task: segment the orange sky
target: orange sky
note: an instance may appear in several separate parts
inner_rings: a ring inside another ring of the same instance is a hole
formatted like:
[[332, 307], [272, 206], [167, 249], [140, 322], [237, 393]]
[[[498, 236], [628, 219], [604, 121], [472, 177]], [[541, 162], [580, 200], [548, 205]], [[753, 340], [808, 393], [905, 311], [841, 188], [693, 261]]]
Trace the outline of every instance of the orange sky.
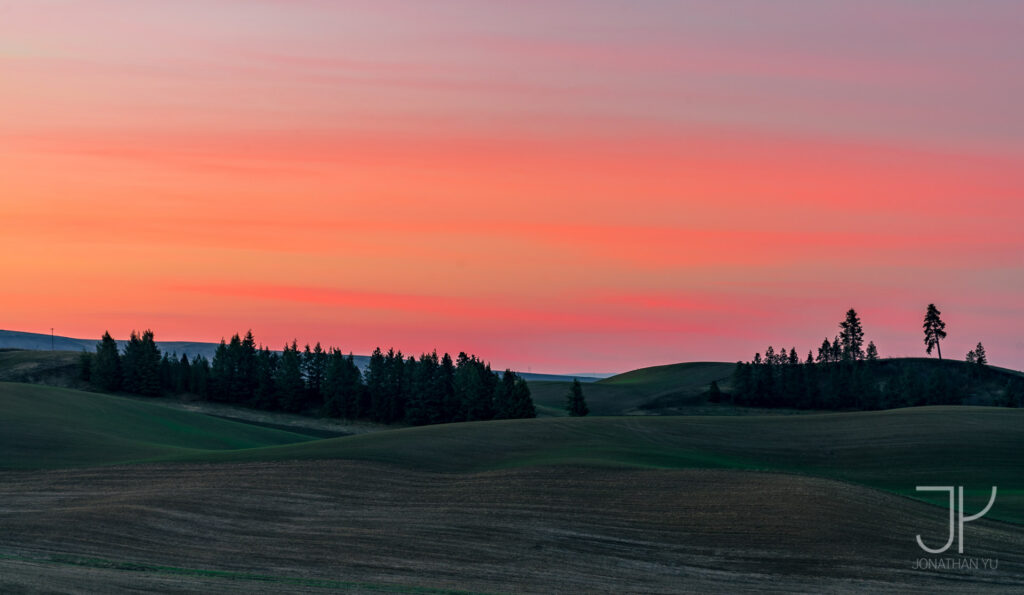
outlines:
[[363, 2], [42, 1], [0, 6], [0, 307], [0, 328], [87, 337], [151, 327], [161, 340], [214, 340], [249, 328], [271, 346], [318, 340], [363, 354], [380, 344], [416, 354], [424, 350], [473, 351], [497, 365], [537, 371], [614, 371], [674, 361], [747, 359], [770, 343], [807, 350], [834, 334], [846, 308], [855, 307], [883, 355], [923, 355], [920, 323], [928, 302], [937, 303], [949, 324], [945, 354], [958, 358], [981, 339], [994, 363], [1024, 369], [1024, 341], [1018, 337], [1024, 309], [1024, 78], [1024, 10], [1009, 4], [944, 3], [921, 14], [912, 3], [742, 2], [522, 2]]

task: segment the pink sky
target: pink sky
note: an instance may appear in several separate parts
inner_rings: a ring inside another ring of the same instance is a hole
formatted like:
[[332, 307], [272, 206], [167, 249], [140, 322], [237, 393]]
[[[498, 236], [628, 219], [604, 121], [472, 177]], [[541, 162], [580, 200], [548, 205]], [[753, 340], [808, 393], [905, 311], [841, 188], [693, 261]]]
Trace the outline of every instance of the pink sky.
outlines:
[[0, 240], [0, 328], [87, 337], [151, 327], [161, 340], [214, 340], [250, 328], [267, 344], [320, 341], [359, 353], [391, 345], [413, 355], [428, 350], [475, 352], [497, 366], [555, 372], [616, 371], [677, 361], [747, 359], [770, 343], [808, 350], [835, 333], [846, 308], [855, 307], [883, 356], [924, 355], [920, 325], [928, 302], [937, 303], [949, 326], [944, 355], [959, 358], [982, 340], [993, 363], [1024, 369], [1024, 116], [1024, 6], [1010, 2], [562, 2], [78, 1], [0, 3]]

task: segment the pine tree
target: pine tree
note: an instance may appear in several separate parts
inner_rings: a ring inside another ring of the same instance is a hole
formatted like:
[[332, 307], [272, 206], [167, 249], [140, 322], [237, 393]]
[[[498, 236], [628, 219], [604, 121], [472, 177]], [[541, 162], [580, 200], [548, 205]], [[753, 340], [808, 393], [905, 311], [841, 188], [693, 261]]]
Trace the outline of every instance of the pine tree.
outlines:
[[514, 387], [509, 410], [509, 417], [515, 419], [536, 418], [536, 410], [533, 402], [528, 384], [525, 379], [516, 375], [516, 379]]
[[143, 395], [152, 396], [159, 395], [161, 388], [161, 375], [160, 370], [161, 356], [154, 340], [154, 336], [152, 330], [145, 330], [141, 336], [132, 330], [130, 339], [125, 347], [122, 360], [123, 374], [123, 383], [122, 388], [127, 392]]
[[859, 317], [854, 309], [850, 308], [846, 314], [845, 320], [840, 323], [841, 333], [839, 335], [842, 347], [842, 358], [848, 360], [860, 360], [864, 359], [863, 343], [864, 334]]
[[306, 387], [302, 375], [300, 354], [296, 340], [290, 345], [286, 345], [278, 361], [278, 366], [275, 376], [276, 400], [282, 410], [294, 412], [301, 411], [305, 403], [305, 391]]
[[386, 398], [387, 370], [387, 360], [378, 346], [372, 353], [367, 367], [364, 373], [368, 404], [368, 410], [363, 413], [368, 418], [375, 421], [381, 421], [384, 417], [386, 408], [384, 402]]
[[926, 313], [923, 325], [924, 336], [924, 341], [926, 345], [926, 352], [930, 355], [933, 349], [937, 349], [939, 359], [942, 360], [940, 340], [946, 338], [945, 324], [940, 317], [941, 313], [934, 304], [929, 304]]
[[318, 341], [312, 351], [307, 343], [305, 347], [302, 360], [303, 373], [307, 383], [307, 406], [318, 407], [323, 405], [322, 385], [326, 374], [328, 356]]
[[233, 402], [253, 404], [259, 378], [258, 367], [258, 352], [254, 336], [250, 328], [238, 344], [238, 350], [234, 360], [235, 372], [231, 392]]
[[511, 419], [512, 400], [514, 395], [516, 376], [510, 369], [506, 369], [503, 374], [501, 381], [498, 385], [495, 393], [494, 404], [495, 412], [494, 419]]
[[105, 332], [101, 340], [96, 346], [96, 354], [93, 360], [91, 370], [91, 381], [99, 388], [109, 391], [116, 391], [120, 389], [122, 380], [121, 360], [117, 343], [108, 332]]
[[254, 406], [264, 409], [275, 409], [279, 404], [276, 397], [277, 391], [275, 380], [277, 371], [279, 356], [266, 347], [262, 347], [256, 354], [256, 372], [255, 387], [252, 400]]
[[497, 376], [491, 371], [490, 367], [474, 356], [469, 356], [463, 352], [458, 357], [455, 373], [454, 386], [456, 397], [461, 405], [458, 419], [468, 421], [487, 420], [494, 418], [494, 405], [493, 400], [498, 381]]
[[879, 358], [879, 354], [875, 345], [872, 340], [868, 345], [866, 353], [866, 359], [869, 361], [877, 361]]
[[832, 347], [827, 337], [823, 341], [818, 351], [817, 362], [824, 364], [830, 363], [831, 359]]
[[718, 385], [717, 381], [712, 381], [709, 388], [708, 393], [708, 401], [713, 403], [717, 403], [721, 402], [722, 398], [722, 394]]
[[191, 365], [187, 355], [183, 354], [178, 364], [174, 381], [174, 391], [179, 394], [190, 392], [191, 388]]
[[752, 392], [754, 383], [752, 370], [753, 365], [741, 361], [736, 364], [734, 369], [732, 385], [732, 402], [739, 405], [744, 405], [748, 403]]
[[230, 357], [228, 347], [223, 337], [215, 352], [209, 369], [208, 382], [208, 393], [210, 400], [217, 401], [226, 401], [230, 392], [231, 380], [233, 376], [233, 368]]
[[987, 365], [987, 355], [984, 346], [979, 341], [974, 351], [976, 356], [976, 363], [980, 365]]
[[211, 370], [210, 362], [203, 356], [198, 354], [192, 359], [191, 370], [191, 376], [190, 387], [192, 392], [204, 399], [209, 399], [209, 381]]
[[581, 384], [578, 379], [574, 378], [573, 383], [568, 393], [566, 408], [570, 415], [578, 417], [586, 416], [589, 412], [583, 393]]
[[147, 330], [142, 333], [141, 342], [142, 349], [139, 361], [141, 368], [138, 375], [139, 383], [139, 394], [150, 396], [160, 395], [162, 386], [160, 370], [161, 354], [159, 349], [155, 342], [153, 330]]
[[454, 381], [455, 377], [455, 364], [451, 356], [446, 352], [442, 357], [438, 373], [437, 381], [442, 395], [441, 404], [441, 421], [446, 422], [455, 421], [459, 413], [460, 409], [459, 401], [455, 391]]

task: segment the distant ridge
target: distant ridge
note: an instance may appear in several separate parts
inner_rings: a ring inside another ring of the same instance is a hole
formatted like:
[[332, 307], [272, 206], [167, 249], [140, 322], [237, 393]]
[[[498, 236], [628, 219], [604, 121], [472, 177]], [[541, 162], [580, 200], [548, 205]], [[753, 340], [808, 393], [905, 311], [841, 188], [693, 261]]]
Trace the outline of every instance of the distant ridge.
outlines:
[[[47, 334], [5, 330], [0, 330], [0, 349], [16, 349], [46, 351], [51, 350], [51, 336]], [[158, 346], [162, 352], [180, 355], [187, 355], [190, 359], [200, 355], [212, 360], [219, 343], [179, 341], [157, 341]], [[99, 338], [87, 339], [53, 336], [53, 349], [59, 351], [94, 351]], [[524, 372], [516, 372], [528, 380], [571, 381], [574, 377], [583, 382], [594, 382], [608, 375], [592, 374], [578, 375], [536, 374]], [[369, 355], [354, 355], [354, 361], [361, 370], [365, 370], [369, 362]], [[116, 341], [122, 349], [127, 340], [123, 339]]]

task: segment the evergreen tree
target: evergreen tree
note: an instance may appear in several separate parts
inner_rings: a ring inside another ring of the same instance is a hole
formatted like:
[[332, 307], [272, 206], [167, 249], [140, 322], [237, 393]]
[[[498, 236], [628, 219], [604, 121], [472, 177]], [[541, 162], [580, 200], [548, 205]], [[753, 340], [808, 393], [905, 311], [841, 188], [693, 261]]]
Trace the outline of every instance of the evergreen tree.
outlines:
[[832, 350], [831, 356], [830, 358], [833, 363], [837, 363], [843, 361], [843, 347], [838, 336], [835, 336], [833, 340], [831, 348]]
[[526, 380], [516, 375], [515, 385], [514, 385], [508, 413], [508, 417], [513, 419], [536, 418], [536, 410], [533, 402], [528, 384]]
[[926, 313], [923, 325], [924, 335], [924, 341], [926, 345], [926, 352], [930, 355], [933, 349], [937, 349], [938, 353], [938, 358], [942, 360], [941, 351], [940, 340], [945, 339], [947, 335], [945, 331], [945, 324], [940, 317], [941, 313], [934, 304], [929, 304]]
[[460, 412], [456, 419], [468, 421], [487, 420], [494, 418], [494, 395], [497, 384], [497, 377], [491, 372], [490, 367], [475, 357], [461, 352], [457, 359], [454, 381], [455, 396], [460, 403]]
[[498, 386], [494, 397], [495, 419], [509, 419], [510, 417], [512, 402], [514, 395], [516, 375], [510, 369], [506, 369]]
[[369, 406], [365, 414], [371, 420], [380, 421], [384, 418], [386, 409], [385, 405], [387, 386], [387, 361], [379, 346], [371, 354], [368, 366], [364, 373], [366, 390], [369, 402]]
[[817, 362], [824, 364], [830, 363], [831, 359], [832, 350], [832, 346], [827, 337], [823, 341], [818, 351]]
[[814, 364], [814, 359], [813, 352], [809, 349], [807, 356], [807, 357], [804, 363], [808, 365], [810, 365]]
[[91, 382], [100, 388], [109, 391], [116, 391], [120, 389], [122, 380], [121, 360], [117, 343], [108, 332], [105, 332], [101, 340], [96, 347], [96, 354], [93, 360], [91, 370]]
[[306, 387], [302, 375], [301, 358], [297, 343], [294, 339], [291, 345], [286, 345], [278, 361], [278, 366], [275, 374], [274, 383], [276, 390], [276, 399], [280, 408], [286, 411], [295, 412], [301, 411], [305, 403], [305, 393]]
[[192, 392], [204, 399], [209, 399], [209, 380], [211, 372], [211, 368], [209, 360], [203, 356], [198, 354], [192, 359], [191, 370], [191, 376], [190, 387]]
[[872, 340], [868, 345], [866, 353], [866, 359], [869, 361], [876, 361], [879, 359], [879, 355], [875, 345]]
[[174, 378], [178, 361], [176, 356], [172, 359], [170, 353], [164, 352], [159, 364], [159, 379], [161, 392], [168, 391], [173, 391], [175, 387]]
[[325, 378], [328, 361], [328, 354], [323, 349], [318, 341], [312, 351], [307, 343], [303, 355], [303, 371], [306, 381], [308, 392], [307, 404], [314, 407], [322, 406], [323, 402], [322, 386]]
[[846, 314], [845, 320], [840, 323], [841, 332], [839, 337], [842, 345], [842, 355], [843, 359], [852, 360], [860, 360], [864, 359], [863, 343], [864, 334], [859, 317], [854, 309], [850, 308]]
[[796, 365], [800, 363], [799, 357], [794, 347], [792, 347], [789, 352], [788, 360], [788, 364], [792, 365]]
[[460, 407], [459, 400], [455, 391], [455, 364], [451, 356], [447, 352], [442, 356], [438, 372], [438, 376], [437, 381], [441, 395], [441, 420], [444, 422], [450, 422], [455, 421], [460, 411]]
[[582, 386], [578, 379], [574, 378], [573, 383], [567, 395], [567, 410], [571, 416], [586, 416], [589, 412], [583, 393]]
[[209, 370], [208, 379], [208, 392], [210, 400], [217, 401], [225, 401], [229, 398], [231, 383], [233, 375], [233, 367], [229, 353], [228, 347], [223, 337], [214, 354]]
[[141, 336], [132, 330], [130, 341], [125, 346], [122, 362], [123, 372], [123, 383], [122, 388], [127, 392], [150, 396], [160, 395], [161, 385], [160, 363], [161, 359], [160, 352], [155, 343], [152, 330], [145, 330]]
[[231, 392], [233, 402], [251, 404], [253, 403], [259, 379], [259, 357], [255, 339], [250, 329], [245, 336], [239, 341], [236, 354], [233, 359], [234, 371]]
[[722, 399], [722, 395], [719, 387], [717, 381], [712, 381], [708, 391], [708, 401], [714, 403], [719, 403]]
[[187, 355], [183, 354], [178, 364], [174, 381], [174, 391], [179, 394], [190, 392], [191, 388], [191, 365]]
[[277, 371], [279, 356], [266, 347], [262, 347], [257, 353], [256, 360], [256, 377], [254, 393], [251, 402], [257, 407], [263, 409], [274, 409], [280, 405], [277, 399], [277, 389], [275, 381]]
[[976, 363], [980, 365], [987, 365], [987, 355], [984, 346], [979, 341], [974, 351], [976, 356]]

